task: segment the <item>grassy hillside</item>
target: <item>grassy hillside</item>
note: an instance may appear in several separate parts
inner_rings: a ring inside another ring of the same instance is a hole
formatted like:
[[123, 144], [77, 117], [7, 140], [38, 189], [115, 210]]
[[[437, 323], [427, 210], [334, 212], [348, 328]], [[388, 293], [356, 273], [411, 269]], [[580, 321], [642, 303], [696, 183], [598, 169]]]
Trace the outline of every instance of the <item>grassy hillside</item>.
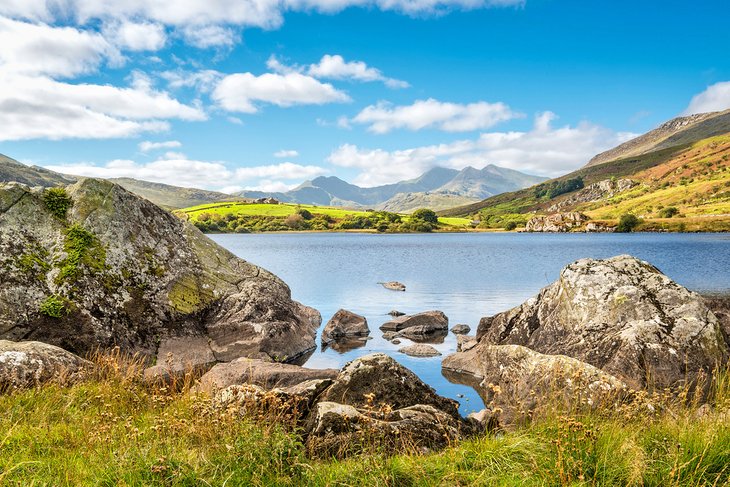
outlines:
[[239, 202], [224, 202], [200, 205], [175, 211], [179, 216], [186, 218], [203, 231], [211, 232], [242, 233], [266, 231], [337, 230], [365, 230], [389, 232], [429, 231], [436, 230], [451, 231], [471, 228], [469, 218], [439, 218], [438, 226], [434, 225], [427, 229], [421, 225], [422, 221], [412, 216], [381, 211], [370, 211], [331, 207], [290, 204], [262, 204]]
[[281, 410], [249, 410], [245, 415], [232, 408], [227, 408], [206, 397], [188, 394], [186, 385], [180, 391], [149, 386], [139, 379], [139, 367], [116, 356], [94, 357], [99, 366], [94, 380], [67, 388], [54, 385], [0, 396], [0, 485], [107, 486], [165, 485], [170, 486], [214, 485], [289, 486], [449, 486], [478, 485], [493, 486], [615, 486], [726, 486], [730, 481], [730, 382], [727, 376], [719, 378], [710, 401], [714, 406], [700, 409], [691, 397], [685, 401], [653, 396], [639, 397], [635, 404], [578, 414], [569, 404], [555, 409], [548, 400], [536, 411], [533, 422], [496, 434], [486, 434], [456, 443], [439, 452], [405, 450], [394, 456], [384, 455], [377, 444], [366, 445], [362, 454], [348, 459], [316, 458], [316, 452], [308, 451], [299, 429]]
[[8, 182], [13, 181], [22, 183], [32, 187], [37, 186], [50, 187], [70, 184], [77, 180], [73, 177], [67, 176], [35, 166], [28, 166], [4, 155], [0, 154], [0, 182]]
[[182, 208], [214, 202], [229, 201], [232, 199], [231, 195], [213, 191], [209, 191], [195, 188], [186, 188], [128, 178], [114, 178], [109, 180], [119, 185], [127, 190], [140, 196], [166, 209], [175, 209]]
[[[594, 202], [573, 204], [563, 207], [559, 211], [581, 211], [593, 219], [613, 224], [623, 214], [633, 214], [645, 220], [640, 229], [730, 231], [730, 133], [683, 145], [646, 154], [617, 160], [595, 166], [589, 166], [542, 184], [548, 186], [578, 178], [582, 179], [584, 186], [614, 178], [627, 178], [638, 183], [635, 187], [609, 198]], [[524, 190], [496, 196], [475, 204], [441, 212], [445, 216], [472, 216], [487, 222], [503, 222], [512, 220], [522, 223], [536, 214], [549, 214], [549, 208], [571, 198], [578, 190], [550, 197], [539, 194], [538, 188], [547, 186], [538, 185]], [[675, 214], [667, 218], [667, 211]]]

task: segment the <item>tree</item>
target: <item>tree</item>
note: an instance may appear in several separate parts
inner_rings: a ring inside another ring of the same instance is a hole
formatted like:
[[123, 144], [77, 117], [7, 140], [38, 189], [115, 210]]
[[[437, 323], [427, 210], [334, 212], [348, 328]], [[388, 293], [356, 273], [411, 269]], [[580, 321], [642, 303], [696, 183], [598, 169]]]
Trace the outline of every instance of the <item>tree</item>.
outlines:
[[639, 218], [634, 215], [630, 214], [625, 214], [620, 217], [620, 219], [615, 231], [621, 233], [627, 233], [631, 232], [642, 222]]
[[429, 223], [436, 225], [438, 224], [438, 217], [434, 211], [426, 208], [422, 208], [417, 210], [412, 213], [411, 218], [413, 220], [420, 220], [424, 222]]

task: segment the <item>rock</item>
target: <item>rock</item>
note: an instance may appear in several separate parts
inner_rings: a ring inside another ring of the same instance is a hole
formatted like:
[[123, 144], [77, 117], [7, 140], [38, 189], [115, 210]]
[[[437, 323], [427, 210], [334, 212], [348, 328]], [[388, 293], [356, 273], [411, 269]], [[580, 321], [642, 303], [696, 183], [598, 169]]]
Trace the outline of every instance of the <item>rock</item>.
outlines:
[[386, 340], [390, 341], [397, 337], [398, 337], [398, 333], [394, 331], [387, 331], [382, 334], [382, 338]]
[[466, 324], [458, 324], [453, 327], [452, 327], [450, 331], [454, 334], [459, 335], [464, 335], [468, 334], [471, 330], [470, 326]]
[[397, 338], [395, 338], [391, 340], [391, 343], [396, 345], [401, 343], [401, 340]]
[[222, 390], [232, 385], [251, 384], [257, 385], [266, 389], [290, 387], [308, 380], [319, 379], [333, 379], [338, 376], [338, 371], [334, 369], [312, 369], [290, 364], [286, 364], [245, 358], [240, 358], [231, 362], [218, 364], [200, 378], [199, 384], [195, 388], [196, 392], [212, 393], [217, 390]]
[[0, 339], [0, 392], [18, 389], [33, 388], [49, 382], [54, 382], [66, 385], [84, 379], [91, 367], [91, 363], [73, 354], [58, 347], [35, 341], [15, 342]]
[[629, 179], [622, 178], [623, 179], [607, 179], [592, 184], [571, 195], [548, 208], [548, 212], [555, 213], [567, 208], [572, 208], [579, 204], [604, 200], [611, 198], [638, 185], [638, 183]]
[[626, 385], [618, 379], [588, 364], [566, 356], [542, 354], [518, 345], [491, 345], [485, 342], [481, 342], [470, 350], [449, 355], [442, 362], [443, 373], [450, 381], [473, 386], [483, 399], [486, 406], [499, 415], [500, 421], [509, 424], [527, 417], [541, 401], [553, 407], [559, 401], [575, 408], [582, 406], [591, 407], [619, 397], [627, 392]]
[[566, 213], [558, 213], [545, 216], [537, 216], [530, 219], [526, 224], [525, 231], [530, 232], [567, 232], [575, 228], [582, 226], [589, 218], [584, 214], [577, 212], [570, 212]]
[[405, 328], [398, 333], [398, 336], [409, 339], [416, 342], [439, 343], [443, 342], [448, 333], [448, 329], [437, 323], [433, 323], [425, 325], [418, 325]]
[[429, 386], [423, 382], [412, 372], [387, 355], [379, 352], [361, 357], [346, 364], [332, 384], [322, 396], [322, 400], [345, 404], [360, 408], [384, 404], [394, 409], [398, 409], [421, 404], [431, 405], [451, 415], [458, 416], [458, 402], [440, 396]]
[[705, 296], [703, 297], [709, 309], [714, 313], [720, 324], [720, 328], [726, 343], [730, 346], [730, 296], [726, 295], [719, 295], [717, 296]]
[[378, 283], [380, 284], [387, 289], [393, 290], [396, 291], [405, 291], [407, 287], [403, 284], [399, 282], [395, 281], [390, 281], [388, 282], [382, 282]]
[[346, 310], [340, 308], [332, 317], [325, 326], [322, 332], [322, 343], [326, 344], [345, 337], [366, 336], [370, 333], [366, 318]]
[[609, 233], [615, 231], [615, 227], [607, 223], [601, 222], [590, 221], [585, 224], [584, 230], [588, 233]]
[[393, 317], [396, 317], [405, 315], [405, 313], [395, 310], [391, 310], [388, 314]]
[[490, 410], [485, 408], [477, 412], [473, 412], [468, 415], [467, 419], [475, 422], [483, 427], [486, 431], [491, 431], [499, 427], [499, 421], [497, 416]]
[[475, 432], [474, 424], [448, 414], [432, 406], [420, 404], [391, 411], [384, 412], [359, 409], [349, 405], [323, 401], [316, 404], [307, 422], [307, 449], [311, 456], [323, 458], [341, 458], [353, 454], [359, 454], [366, 450], [389, 453], [393, 453], [405, 450], [411, 451], [415, 448], [424, 451], [443, 448], [463, 437]]
[[321, 394], [332, 383], [332, 379], [315, 379], [305, 381], [296, 385], [268, 390], [260, 386], [253, 384], [232, 385], [216, 393], [215, 400], [217, 404], [228, 409], [237, 408], [240, 414], [263, 412], [275, 413], [279, 417], [285, 413], [292, 419], [298, 421], [306, 417], [309, 411]]
[[331, 348], [341, 353], [345, 353], [352, 350], [365, 346], [371, 337], [352, 337], [350, 338], [344, 338], [333, 341], [327, 344], [323, 344], [323, 349], [327, 348]]
[[441, 354], [438, 350], [433, 347], [429, 345], [423, 344], [413, 344], [413, 345], [402, 347], [398, 351], [407, 355], [415, 357], [429, 357], [440, 356]]
[[475, 336], [463, 335], [457, 335], [457, 352], [462, 351], [467, 351], [474, 347], [478, 343]]
[[[168, 361], [167, 352], [173, 350], [174, 367], [207, 366], [213, 356], [216, 362], [263, 354], [273, 360], [294, 361], [315, 349], [316, 330], [321, 320], [317, 312], [292, 300], [289, 288], [276, 276], [231, 254], [200, 233], [195, 227], [109, 181], [82, 179], [65, 190], [71, 204], [65, 214], [47, 208], [43, 191], [18, 184], [0, 184], [0, 339], [29, 339], [47, 342], [78, 354], [117, 345], [125, 353], [139, 353], [162, 365]], [[183, 345], [187, 339], [196, 344], [189, 350]]]
[[440, 311], [429, 311], [412, 315], [406, 315], [398, 317], [386, 322], [379, 328], [384, 331], [391, 331], [400, 332], [404, 329], [417, 326], [421, 327], [418, 334], [423, 334], [448, 331], [448, 319], [444, 313]]
[[567, 266], [561, 271], [559, 280], [540, 291], [538, 295], [516, 308], [481, 320], [477, 334], [480, 343], [523, 345], [543, 354], [562, 354], [585, 362], [621, 379], [633, 389], [674, 387], [693, 382], [702, 376], [709, 377], [716, 368], [727, 363], [729, 352], [717, 319], [699, 295], [677, 284], [651, 265], [628, 255], [623, 255], [604, 260], [583, 259]]

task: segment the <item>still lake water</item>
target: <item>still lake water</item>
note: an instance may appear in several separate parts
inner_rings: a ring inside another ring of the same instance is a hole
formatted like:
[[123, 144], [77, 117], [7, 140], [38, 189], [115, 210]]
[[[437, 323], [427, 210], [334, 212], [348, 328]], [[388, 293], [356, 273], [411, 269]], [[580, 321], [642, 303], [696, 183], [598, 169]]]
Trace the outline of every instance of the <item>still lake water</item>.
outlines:
[[[440, 394], [460, 401], [462, 415], [483, 408], [482, 401], [472, 388], [448, 382], [441, 374], [441, 359], [456, 350], [456, 337], [450, 333], [442, 343], [432, 345], [444, 355], [433, 358], [412, 358], [398, 352], [398, 348], [411, 343], [406, 338], [397, 346], [383, 339], [378, 326], [390, 318], [387, 314], [392, 308], [409, 314], [430, 310], [441, 310], [449, 317], [450, 327], [459, 323], [469, 324], [475, 334], [479, 319], [518, 305], [555, 280], [564, 266], [580, 257], [605, 258], [620, 254], [630, 254], [652, 263], [680, 284], [699, 292], [730, 293], [730, 234], [544, 234], [490, 233], [453, 234], [407, 234], [290, 233], [286, 234], [216, 234], [209, 237], [240, 257], [275, 273], [290, 286], [293, 298], [320, 311], [324, 324], [341, 307], [366, 316], [373, 338], [359, 348], [343, 352], [330, 348], [318, 348], [305, 365], [314, 368], [339, 368], [352, 359], [374, 352], [387, 353], [412, 370]], [[386, 290], [377, 283], [392, 280], [403, 282], [407, 287], [406, 293]]]

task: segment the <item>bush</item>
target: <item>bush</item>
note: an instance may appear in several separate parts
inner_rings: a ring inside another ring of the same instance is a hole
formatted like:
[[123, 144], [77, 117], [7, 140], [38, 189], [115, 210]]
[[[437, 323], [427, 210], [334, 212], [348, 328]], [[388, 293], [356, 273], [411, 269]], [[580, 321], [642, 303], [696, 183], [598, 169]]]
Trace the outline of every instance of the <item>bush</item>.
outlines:
[[659, 214], [658, 212], [660, 218], [671, 218], [679, 213], [679, 210], [675, 207], [666, 207], [659, 211]]
[[517, 227], [517, 223], [513, 221], [509, 221], [504, 227], [504, 229], [508, 231], [512, 231], [516, 229]]
[[310, 220], [313, 218], [313, 214], [309, 211], [306, 209], [301, 209], [301, 208], [297, 210], [297, 214], [303, 218], [305, 220]]
[[439, 224], [438, 223], [438, 217], [434, 211], [426, 208], [422, 208], [415, 211], [411, 214], [411, 219], [418, 220], [435, 225]]
[[68, 209], [72, 206], [73, 202], [66, 192], [65, 188], [59, 187], [54, 188], [50, 188], [44, 191], [43, 198], [46, 208], [56, 217], [61, 220], [65, 220]]
[[616, 232], [623, 233], [627, 233], [631, 232], [642, 222], [639, 218], [634, 215], [630, 214], [625, 214], [620, 217], [618, 225], [616, 228]]
[[554, 182], [540, 184], [534, 188], [534, 194], [536, 198], [542, 198], [551, 199], [563, 194], [581, 189], [585, 186], [582, 177], [577, 177], [566, 180], [552, 181]]

